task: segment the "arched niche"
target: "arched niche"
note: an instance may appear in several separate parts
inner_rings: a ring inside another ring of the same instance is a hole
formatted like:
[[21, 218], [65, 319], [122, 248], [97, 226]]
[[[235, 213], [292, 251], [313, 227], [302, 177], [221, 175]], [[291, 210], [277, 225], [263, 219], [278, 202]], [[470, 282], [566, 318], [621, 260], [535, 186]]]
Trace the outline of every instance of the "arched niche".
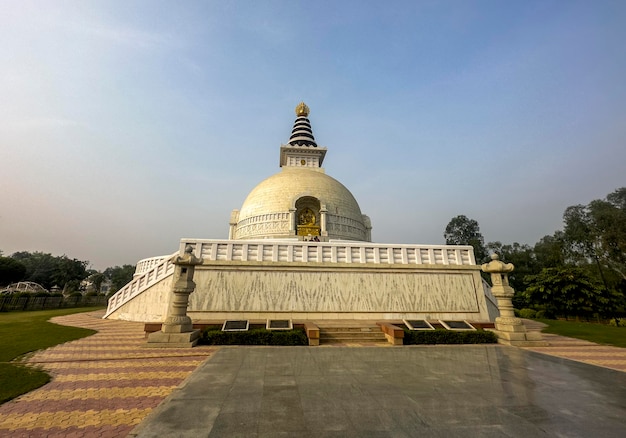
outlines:
[[296, 234], [299, 236], [321, 236], [320, 200], [310, 196], [303, 196], [298, 199], [295, 204], [295, 208]]

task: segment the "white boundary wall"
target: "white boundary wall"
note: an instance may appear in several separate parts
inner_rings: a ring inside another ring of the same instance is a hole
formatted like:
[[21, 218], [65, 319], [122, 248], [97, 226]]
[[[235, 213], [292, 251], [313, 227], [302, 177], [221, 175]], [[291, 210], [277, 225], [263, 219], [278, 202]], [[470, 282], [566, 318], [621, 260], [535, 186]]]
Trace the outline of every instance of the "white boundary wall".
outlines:
[[[291, 240], [260, 240], [254, 241], [191, 239], [181, 239], [179, 251], [182, 255], [189, 244], [196, 256], [203, 259], [203, 264], [197, 267], [195, 276], [196, 290], [190, 297], [188, 313], [195, 320], [207, 320], [240, 318], [253, 319], [275, 318], [312, 319], [451, 318], [484, 321], [490, 320], [479, 269], [474, 260], [473, 249], [467, 246], [405, 245], [374, 244], [367, 242], [306, 242]], [[164, 321], [169, 298], [167, 289], [170, 285], [173, 266], [167, 258], [149, 271], [136, 278], [110, 300], [106, 317], [145, 321]]]

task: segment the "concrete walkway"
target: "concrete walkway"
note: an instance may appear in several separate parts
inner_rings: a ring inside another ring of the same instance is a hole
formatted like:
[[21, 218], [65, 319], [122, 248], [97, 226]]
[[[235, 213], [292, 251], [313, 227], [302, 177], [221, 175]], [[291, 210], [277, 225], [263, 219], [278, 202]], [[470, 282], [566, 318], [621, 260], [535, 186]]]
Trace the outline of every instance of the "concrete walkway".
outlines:
[[[54, 318], [56, 323], [97, 329], [99, 334], [35, 353], [25, 360], [42, 367], [54, 377], [48, 385], [0, 406], [0, 437], [45, 437], [200, 436], [414, 436], [418, 434], [456, 436], [527, 436], [534, 433], [543, 436], [621, 436], [626, 429], [623, 416], [626, 409], [626, 374], [505, 346], [438, 346], [334, 348], [298, 347], [198, 347], [190, 350], [144, 349], [143, 324], [99, 319], [100, 312]], [[555, 346], [538, 349], [541, 353], [575, 355], [577, 360], [625, 370], [626, 350], [569, 341], [571, 345], [563, 346], [561, 340]]]

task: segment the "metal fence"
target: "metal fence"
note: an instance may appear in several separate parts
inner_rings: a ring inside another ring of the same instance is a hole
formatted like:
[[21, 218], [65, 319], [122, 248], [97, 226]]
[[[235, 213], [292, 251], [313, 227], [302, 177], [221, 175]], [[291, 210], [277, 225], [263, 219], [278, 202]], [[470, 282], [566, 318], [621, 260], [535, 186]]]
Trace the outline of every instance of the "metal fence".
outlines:
[[37, 310], [64, 308], [99, 306], [106, 306], [108, 298], [104, 296], [82, 296], [60, 297], [10, 296], [0, 296], [0, 312], [7, 311], [14, 311]]

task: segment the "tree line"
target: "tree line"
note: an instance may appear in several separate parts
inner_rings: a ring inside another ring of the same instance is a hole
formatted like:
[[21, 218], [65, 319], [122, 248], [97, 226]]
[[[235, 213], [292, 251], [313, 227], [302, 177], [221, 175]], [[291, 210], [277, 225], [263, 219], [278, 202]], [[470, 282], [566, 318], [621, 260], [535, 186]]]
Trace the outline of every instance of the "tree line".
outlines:
[[485, 243], [477, 221], [462, 215], [452, 218], [443, 233], [447, 244], [460, 244], [473, 246], [477, 263], [487, 263], [490, 253], [497, 253], [501, 259], [515, 265], [515, 269], [509, 277], [511, 286], [515, 289], [514, 304], [517, 309], [529, 308], [541, 311], [547, 317], [563, 316], [612, 318], [626, 316], [626, 186], [609, 194], [603, 199], [592, 200], [588, 205], [576, 205], [568, 207], [563, 213], [563, 229], [545, 236], [532, 246], [527, 244], [494, 242]]
[[64, 295], [78, 292], [98, 294], [103, 293], [105, 288], [108, 294], [117, 291], [132, 279], [135, 268], [133, 265], [127, 265], [110, 267], [101, 272], [88, 268], [90, 262], [68, 257], [66, 255], [56, 256], [48, 253], [21, 251], [4, 258], [0, 251], [0, 289], [13, 283], [27, 281], [39, 284], [49, 291], [57, 289]]

